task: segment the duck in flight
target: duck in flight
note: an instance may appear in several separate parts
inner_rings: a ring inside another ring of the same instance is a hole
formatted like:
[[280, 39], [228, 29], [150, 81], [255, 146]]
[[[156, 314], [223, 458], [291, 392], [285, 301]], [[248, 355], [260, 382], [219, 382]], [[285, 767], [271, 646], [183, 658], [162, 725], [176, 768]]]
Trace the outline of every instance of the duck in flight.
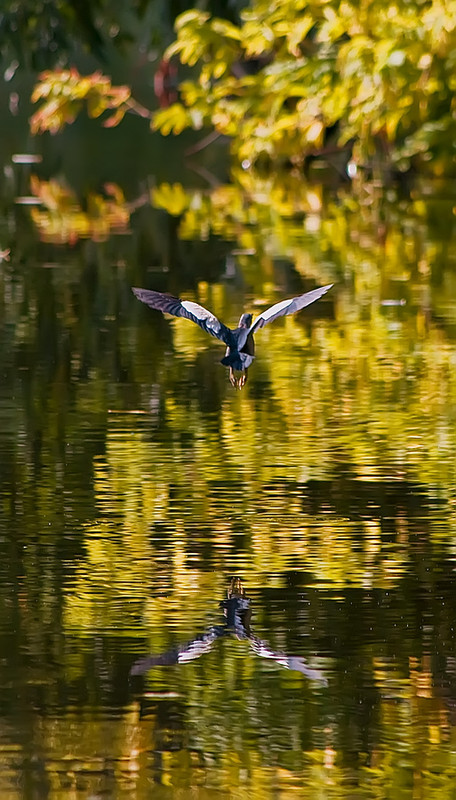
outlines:
[[[220, 360], [223, 365], [229, 367], [230, 381], [233, 386], [241, 389], [247, 381], [247, 371], [254, 358], [255, 348], [253, 335], [258, 330], [279, 317], [297, 312], [321, 298], [334, 284], [330, 284], [310, 291], [296, 297], [280, 301], [264, 311], [252, 322], [252, 313], [243, 313], [240, 317], [237, 328], [231, 329], [226, 326], [213, 314], [202, 306], [194, 302], [180, 299], [169, 294], [140, 288], [132, 288], [133, 293], [139, 300], [153, 308], [177, 317], [183, 317], [194, 322], [211, 335], [223, 341], [226, 345], [225, 357]], [[242, 373], [240, 377], [235, 377], [235, 370]]]

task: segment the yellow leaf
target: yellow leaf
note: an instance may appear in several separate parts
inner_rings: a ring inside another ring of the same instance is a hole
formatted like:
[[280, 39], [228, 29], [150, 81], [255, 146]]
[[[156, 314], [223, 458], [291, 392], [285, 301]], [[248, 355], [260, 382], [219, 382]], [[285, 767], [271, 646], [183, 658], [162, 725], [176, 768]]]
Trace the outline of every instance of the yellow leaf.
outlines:
[[218, 33], [222, 36], [231, 38], [240, 41], [241, 39], [241, 32], [239, 28], [233, 25], [233, 24], [226, 20], [216, 18], [211, 21], [211, 26], [214, 31]]
[[210, 18], [210, 14], [206, 12], [202, 12], [197, 10], [190, 10], [181, 14], [176, 18], [175, 25], [175, 30], [178, 32], [190, 24], [204, 25]]
[[176, 183], [172, 185], [165, 183], [151, 190], [151, 200], [154, 207], [164, 209], [174, 216], [179, 216], [190, 206], [190, 196], [184, 190], [180, 183]]

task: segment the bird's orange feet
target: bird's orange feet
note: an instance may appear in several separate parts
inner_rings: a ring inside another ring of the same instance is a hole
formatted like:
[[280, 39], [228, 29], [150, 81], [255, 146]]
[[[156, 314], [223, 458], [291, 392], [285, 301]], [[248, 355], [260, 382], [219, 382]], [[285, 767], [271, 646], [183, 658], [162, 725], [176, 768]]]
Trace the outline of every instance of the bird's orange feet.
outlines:
[[239, 378], [236, 378], [234, 371], [232, 367], [230, 367], [229, 376], [230, 382], [233, 387], [241, 390], [244, 386], [247, 381], [247, 370], [243, 371]]
[[242, 374], [238, 380], [238, 388], [241, 389], [244, 387], [247, 381], [247, 370], [245, 370]]

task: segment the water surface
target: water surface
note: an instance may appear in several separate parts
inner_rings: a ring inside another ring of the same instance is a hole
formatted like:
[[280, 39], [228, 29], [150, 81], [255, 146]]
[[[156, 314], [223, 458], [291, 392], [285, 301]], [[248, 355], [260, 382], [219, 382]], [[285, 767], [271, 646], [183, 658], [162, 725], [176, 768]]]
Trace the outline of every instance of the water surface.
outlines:
[[[441, 200], [436, 187], [418, 222], [413, 206], [390, 202], [382, 241], [375, 240], [373, 218], [347, 216], [343, 236], [340, 215], [323, 205], [320, 228], [283, 217], [280, 242], [273, 222], [250, 230], [255, 246], [245, 255], [244, 224], [238, 238], [193, 239], [162, 211], [146, 209], [131, 217], [129, 230], [101, 241], [45, 242], [24, 209], [12, 210], [11, 259], [0, 264], [0, 716], [1, 798], [117, 798], [308, 797], [450, 797], [455, 776], [456, 653], [455, 648], [456, 325], [454, 225], [441, 238], [440, 219], [451, 219], [452, 199]], [[136, 302], [130, 285], [168, 290], [206, 304], [228, 324], [234, 325], [242, 309], [255, 309], [334, 279], [335, 289], [309, 311], [267, 327], [257, 335], [257, 357], [243, 392], [234, 391], [220, 362], [224, 349], [188, 321], [167, 319]], [[175, 650], [225, 624], [222, 606], [233, 575], [241, 578], [250, 604], [249, 638], [235, 631], [215, 638], [208, 650], [182, 664], [154, 666], [140, 677], [129, 674], [138, 659]]]

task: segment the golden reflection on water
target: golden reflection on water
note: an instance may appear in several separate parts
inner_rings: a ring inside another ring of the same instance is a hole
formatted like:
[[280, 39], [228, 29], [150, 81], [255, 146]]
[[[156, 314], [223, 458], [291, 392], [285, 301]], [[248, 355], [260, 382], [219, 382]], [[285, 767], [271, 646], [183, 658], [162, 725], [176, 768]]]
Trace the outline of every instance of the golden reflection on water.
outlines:
[[[292, 569], [306, 572], [323, 587], [350, 585], [394, 587], [406, 573], [409, 565], [409, 521], [396, 507], [395, 544], [382, 545], [380, 515], [358, 507], [354, 516], [342, 514], [333, 502], [310, 513], [305, 508], [306, 485], [313, 481], [325, 481], [330, 491], [335, 472], [343, 470], [359, 488], [361, 481], [371, 486], [373, 500], [381, 482], [423, 486], [441, 487], [439, 493], [449, 501], [456, 478], [453, 450], [456, 439], [456, 420], [447, 410], [456, 404], [455, 347], [443, 344], [440, 329], [431, 325], [418, 338], [420, 311], [372, 304], [368, 310], [350, 302], [346, 290], [335, 291], [335, 319], [305, 324], [296, 316], [258, 334], [258, 355], [247, 391], [240, 395], [232, 392], [218, 363], [208, 363], [204, 369], [219, 371], [220, 407], [208, 416], [192, 390], [185, 397], [164, 385], [160, 388], [160, 417], [158, 426], [146, 403], [142, 415], [112, 414], [108, 421], [105, 456], [94, 462], [94, 489], [100, 517], [85, 529], [86, 555], [77, 570], [74, 590], [67, 592], [65, 616], [71, 626], [98, 626], [101, 620], [88, 599], [95, 584], [111, 587], [110, 595], [131, 596], [120, 618], [112, 617], [111, 624], [126, 626], [132, 599], [144, 600], [151, 586], [160, 587], [160, 574], [166, 569], [166, 579], [176, 595], [198, 594], [207, 566], [197, 553], [201, 527], [210, 552], [209, 563], [220, 576], [236, 568], [257, 584]], [[195, 354], [202, 346], [214, 354], [221, 349], [206, 341], [197, 327], [178, 319], [173, 325], [173, 355], [178, 370], [188, 367], [195, 382]], [[438, 523], [431, 530], [434, 536], [449, 538], [454, 535], [454, 514], [447, 517], [445, 529]], [[223, 319], [223, 293], [221, 285], [210, 292], [214, 309]], [[166, 556], [161, 553], [163, 542], [149, 534], [154, 525], [161, 525], [166, 533]], [[242, 531], [242, 547], [237, 546], [239, 527]], [[256, 388], [265, 385], [268, 391], [258, 395]], [[208, 286], [201, 287], [206, 302]], [[210, 588], [220, 588], [221, 577]]]
[[[14, 405], [0, 385], [5, 486], [1, 496], [7, 524], [0, 523], [5, 564], [17, 563], [17, 594], [8, 594], [10, 574], [3, 575], [1, 595], [3, 652], [15, 651], [13, 667], [4, 677], [0, 748], [0, 796], [10, 800], [26, 797], [189, 797], [317, 797], [439, 797], [450, 796], [454, 785], [454, 617], [456, 389], [453, 276], [443, 263], [440, 241], [426, 234], [420, 207], [403, 230], [392, 223], [383, 238], [367, 230], [361, 208], [359, 229], [337, 208], [319, 222], [319, 243], [296, 222], [262, 236], [242, 222], [240, 242], [259, 255], [239, 256], [256, 297], [226, 282], [201, 281], [187, 297], [204, 303], [230, 325], [242, 311], [262, 307], [285, 292], [270, 254], [275, 240], [304, 277], [327, 283], [340, 262], [344, 276], [315, 313], [288, 318], [258, 333], [257, 356], [244, 392], [234, 393], [219, 362], [224, 349], [189, 323], [131, 311], [128, 300], [118, 329], [115, 292], [99, 318], [73, 300], [60, 270], [41, 287], [40, 302], [5, 277], [6, 354], [21, 354], [3, 372], [14, 388]], [[220, 623], [220, 604], [232, 575], [241, 575], [252, 599], [254, 630], [273, 647], [314, 662], [329, 680], [326, 688], [255, 656], [245, 641], [228, 638], [196, 661], [177, 668], [153, 667], [138, 687], [128, 673], [137, 658], [166, 651]], [[41, 332], [43, 299], [51, 287], [60, 299], [49, 316], [65, 326]], [[184, 220], [188, 232], [199, 225], [197, 214]], [[46, 359], [35, 352], [36, 341], [45, 342]], [[112, 351], [101, 348], [102, 339], [113, 340]], [[115, 277], [130, 295], [124, 273]], [[68, 365], [60, 347], [63, 340], [69, 348]]]

